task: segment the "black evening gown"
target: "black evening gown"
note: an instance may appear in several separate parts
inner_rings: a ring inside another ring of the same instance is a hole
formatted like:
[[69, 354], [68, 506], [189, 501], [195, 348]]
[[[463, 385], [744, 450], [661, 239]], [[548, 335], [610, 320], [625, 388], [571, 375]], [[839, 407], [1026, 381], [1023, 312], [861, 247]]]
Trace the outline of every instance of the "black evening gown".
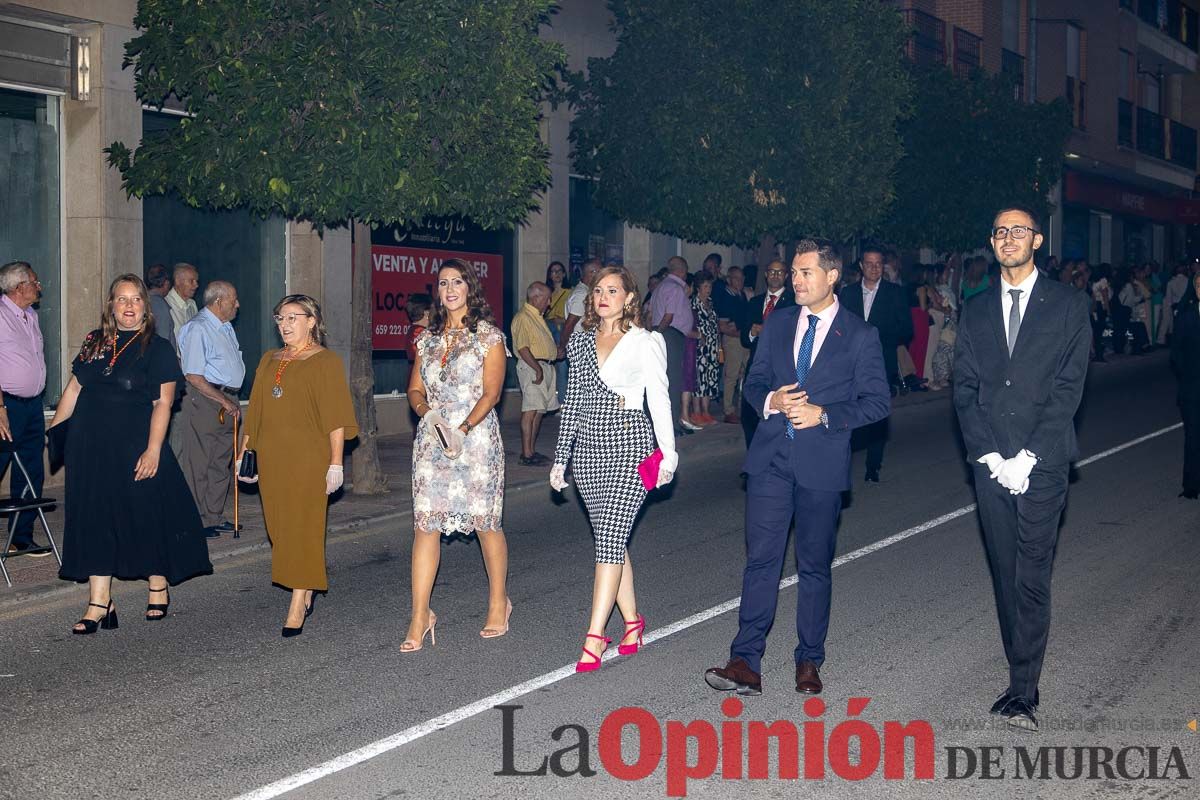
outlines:
[[[119, 356], [110, 375], [104, 375], [114, 350], [107, 344], [98, 358], [86, 361], [77, 356], [71, 370], [82, 387], [70, 423], [67, 439], [65, 525], [60, 578], [82, 582], [92, 574], [123, 579], [144, 579], [151, 575], [164, 575], [171, 585], [212, 570], [199, 512], [171, 448], [164, 440], [155, 477], [134, 481], [135, 464], [147, 446], [153, 402], [159, 397], [161, 384], [183, 379], [172, 345], [158, 335], [149, 335], [148, 342], [134, 341]], [[119, 332], [116, 349], [120, 350], [137, 332]]]

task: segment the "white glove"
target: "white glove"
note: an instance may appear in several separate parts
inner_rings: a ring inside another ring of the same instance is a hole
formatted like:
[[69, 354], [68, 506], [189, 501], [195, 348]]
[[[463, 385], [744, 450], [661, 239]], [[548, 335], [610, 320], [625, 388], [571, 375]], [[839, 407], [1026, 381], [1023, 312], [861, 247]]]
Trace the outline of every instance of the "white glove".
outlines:
[[978, 459], [977, 463], [983, 464], [988, 467], [990, 474], [990, 478], [996, 479], [1000, 467], [1004, 462], [1003, 457], [997, 452], [991, 452]]
[[656, 488], [661, 487], [669, 483], [673, 480], [673, 472], [664, 468], [660, 465], [659, 471], [657, 479]]
[[329, 495], [341, 488], [344, 482], [344, 468], [340, 465], [330, 465], [326, 475], [326, 494]]
[[241, 474], [242, 459], [238, 458], [235, 463], [235, 473], [238, 477], [239, 481], [250, 484], [256, 484], [259, 480], [257, 475], [251, 478], [242, 477]]
[[560, 492], [569, 486], [565, 479], [565, 475], [566, 465], [556, 464], [551, 468], [549, 481], [552, 488], [556, 491]]
[[1002, 487], [1009, 489], [1011, 493], [1016, 495], [1023, 494], [1029, 487], [1029, 476], [1037, 462], [1035, 457], [1026, 450], [1022, 450], [1012, 458], [1005, 460], [999, 468], [996, 478]]

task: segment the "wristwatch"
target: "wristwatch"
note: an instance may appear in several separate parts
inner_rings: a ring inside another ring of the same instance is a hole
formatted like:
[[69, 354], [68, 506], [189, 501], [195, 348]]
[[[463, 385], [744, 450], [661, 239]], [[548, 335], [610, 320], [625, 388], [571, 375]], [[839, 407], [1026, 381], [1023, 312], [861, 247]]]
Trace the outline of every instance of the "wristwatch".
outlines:
[[828, 430], [830, 426], [829, 417], [826, 411], [822, 411], [819, 417], [820, 423]]
[[474, 426], [469, 420], [463, 420], [465, 421], [459, 425], [460, 429], [465, 428], [467, 429], [461, 432], [465, 435], [464, 436], [470, 433]]

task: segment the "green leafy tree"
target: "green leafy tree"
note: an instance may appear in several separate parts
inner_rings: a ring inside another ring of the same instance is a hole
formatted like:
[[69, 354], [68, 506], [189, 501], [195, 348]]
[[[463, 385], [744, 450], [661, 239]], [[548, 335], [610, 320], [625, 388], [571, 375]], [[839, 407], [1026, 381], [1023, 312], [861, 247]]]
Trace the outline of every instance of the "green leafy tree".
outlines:
[[945, 250], [973, 249], [986, 243], [987, 229], [998, 207], [1016, 203], [1033, 208], [1045, 218], [1051, 209], [1047, 194], [1060, 178], [1066, 144], [1072, 125], [1070, 109], [1064, 101], [1030, 104], [1016, 98], [1011, 76], [993, 76], [979, 70], [968, 79], [957, 78], [948, 68], [914, 68], [914, 114], [900, 126], [905, 153], [896, 168], [896, 200], [878, 232], [884, 239], [904, 247], [928, 246]]
[[692, 0], [684, 8], [657, 0], [614, 0], [611, 4], [619, 39], [612, 57], [590, 60], [587, 80], [576, 77], [573, 99], [579, 111], [572, 132], [576, 169], [598, 178], [595, 202], [613, 214], [640, 226], [692, 240], [753, 246], [766, 235], [787, 238], [811, 232], [843, 239], [879, 221], [892, 196], [892, 169], [902, 153], [895, 125], [909, 105], [909, 77], [899, 57], [907, 35], [899, 14], [878, 0]]
[[172, 193], [194, 207], [217, 209], [243, 208], [262, 215], [278, 214], [324, 226], [354, 225], [355, 242], [351, 384], [362, 435], [353, 461], [355, 493], [383, 492], [384, 482], [378, 460], [371, 360], [369, 224], [400, 223], [459, 213], [486, 227], [508, 226], [526, 217], [549, 180], [548, 154], [539, 134], [541, 104], [564, 57], [560, 47], [537, 36], [553, 5], [546, 0], [141, 0], [135, 20], [140, 34], [127, 45], [127, 63], [134, 65], [138, 97], [157, 106], [172, 94], [181, 99], [189, 115], [171, 132], [143, 140], [135, 153], [118, 141], [106, 151], [132, 196]]

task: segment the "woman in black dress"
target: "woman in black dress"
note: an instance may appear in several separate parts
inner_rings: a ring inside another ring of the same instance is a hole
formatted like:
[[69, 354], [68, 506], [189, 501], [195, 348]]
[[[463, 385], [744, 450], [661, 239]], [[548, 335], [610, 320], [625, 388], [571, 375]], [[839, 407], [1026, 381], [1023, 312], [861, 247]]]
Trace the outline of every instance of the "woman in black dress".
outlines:
[[112, 283], [100, 328], [89, 333], [72, 366], [72, 376], [57, 407], [51, 428], [72, 419], [66, 446], [66, 497], [62, 579], [89, 582], [89, 602], [83, 618], [73, 627], [73, 634], [92, 634], [99, 628], [117, 628], [117, 619], [111, 596], [111, 578], [148, 581], [150, 592], [146, 620], [163, 619], [169, 604], [168, 586], [212, 570], [199, 513], [170, 447], [163, 447], [177, 380], [182, 378], [172, 345], [157, 335], [145, 285], [139, 277], [126, 273]]

